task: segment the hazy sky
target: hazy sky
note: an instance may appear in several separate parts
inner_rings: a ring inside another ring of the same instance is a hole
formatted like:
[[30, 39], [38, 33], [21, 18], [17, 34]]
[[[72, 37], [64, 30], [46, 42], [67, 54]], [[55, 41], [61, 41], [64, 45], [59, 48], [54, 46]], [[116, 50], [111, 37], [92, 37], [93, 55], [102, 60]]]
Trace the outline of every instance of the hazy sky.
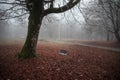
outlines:
[[[68, 35], [73, 35], [78, 34], [73, 31], [76, 30], [76, 32], [80, 31], [81, 27], [82, 24], [83, 26], [84, 22], [85, 24], [83, 16], [80, 13], [77, 8], [78, 7], [74, 7], [71, 11], [69, 10], [65, 12], [65, 15], [64, 13], [56, 14], [51, 14], [44, 18], [40, 33], [40, 36], [52, 36], [54, 34], [56, 34], [56, 36], [59, 36], [59, 29], [61, 29], [61, 31], [72, 30], [71, 32], [69, 31], [65, 34]], [[13, 19], [9, 21], [9, 25], [7, 25], [5, 29], [7, 33], [6, 37], [7, 36], [9, 38], [14, 39], [25, 38], [27, 33], [27, 22], [28, 24], [27, 18], [25, 18], [26, 20], [21, 24], [19, 20], [15, 19]], [[84, 0], [85, 4], [87, 5], [90, 0]], [[53, 33], [51, 33], [51, 29], [53, 29], [53, 31], [52, 31]], [[71, 12], [72, 10], [72, 14]], [[73, 16], [74, 14], [74, 18]], [[48, 20], [49, 18], [49, 22]], [[38, 37], [40, 38], [42, 37]]]

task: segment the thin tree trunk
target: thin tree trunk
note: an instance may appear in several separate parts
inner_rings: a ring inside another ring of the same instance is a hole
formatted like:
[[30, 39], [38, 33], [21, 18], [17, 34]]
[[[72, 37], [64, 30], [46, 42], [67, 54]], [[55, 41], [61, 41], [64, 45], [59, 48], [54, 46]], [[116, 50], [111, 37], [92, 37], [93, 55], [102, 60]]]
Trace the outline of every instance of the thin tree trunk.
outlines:
[[118, 31], [116, 31], [115, 34], [115, 36], [118, 42], [120, 42], [120, 35]]
[[107, 41], [109, 41], [109, 31], [107, 31]]
[[41, 26], [43, 17], [43, 9], [42, 4], [39, 3], [41, 2], [35, 2], [33, 8], [30, 12], [29, 20], [28, 27], [28, 32], [26, 40], [24, 45], [18, 57], [19, 58], [31, 58], [36, 56], [36, 49], [38, 38], [40, 26]]

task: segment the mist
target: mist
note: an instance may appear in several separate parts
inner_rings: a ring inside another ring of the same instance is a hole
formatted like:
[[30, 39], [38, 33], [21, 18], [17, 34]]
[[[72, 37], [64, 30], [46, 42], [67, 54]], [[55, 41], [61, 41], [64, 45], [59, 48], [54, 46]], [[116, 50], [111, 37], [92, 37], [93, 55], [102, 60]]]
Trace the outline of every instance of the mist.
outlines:
[[[95, 2], [94, 0], [90, 0], [93, 1], [90, 3], [88, 0], [88, 2], [83, 0], [81, 3], [80, 7], [82, 8], [83, 13], [87, 16], [89, 16], [89, 20], [86, 22], [85, 18], [82, 13], [80, 13], [77, 7], [74, 7], [70, 12], [70, 10], [64, 13], [56, 14], [51, 14], [43, 18], [45, 19], [43, 20], [39, 35], [39, 41], [40, 39], [51, 40], [67, 40], [65, 39], [72, 40], [70, 39], [75, 40], [102, 40], [107, 41], [107, 35], [105, 29], [104, 31], [104, 26], [100, 17], [95, 15], [98, 13], [93, 14], [93, 13], [86, 9], [89, 5], [92, 11], [94, 8], [92, 4], [95, 4]], [[27, 35], [28, 15], [27, 16], [23, 21], [21, 21], [18, 19], [12, 19], [5, 21], [0, 21], [0, 39], [4, 41], [5, 40], [25, 40], [25, 39]], [[109, 40], [113, 41], [116, 40], [113, 34], [111, 33], [110, 32]], [[73, 13], [75, 14], [71, 14], [71, 11], [75, 12]], [[100, 10], [99, 8], [98, 11]], [[88, 14], [90, 15], [87, 15]]]

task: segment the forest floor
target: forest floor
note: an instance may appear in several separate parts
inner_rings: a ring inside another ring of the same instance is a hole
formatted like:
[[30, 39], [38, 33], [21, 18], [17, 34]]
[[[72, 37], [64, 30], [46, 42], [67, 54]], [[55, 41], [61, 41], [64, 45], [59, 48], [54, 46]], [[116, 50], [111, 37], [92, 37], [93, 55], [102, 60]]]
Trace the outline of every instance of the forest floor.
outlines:
[[[67, 44], [44, 41], [40, 41], [38, 44], [37, 49], [37, 57], [32, 59], [28, 59], [20, 60], [17, 59], [17, 54], [21, 49], [23, 45], [23, 43], [15, 42], [17, 43], [9, 43], [3, 44], [5, 43], [0, 44], [0, 80], [120, 80], [120, 52], [104, 49], [87, 46], [78, 45], [74, 44]], [[107, 45], [109, 47], [114, 46], [114, 48], [119, 48], [118, 45], [118, 43], [116, 43], [110, 42], [112, 43], [102, 42], [100, 43], [98, 42], [94, 43], [88, 43], [91, 44], [105, 46]], [[67, 55], [63, 55], [59, 54], [59, 53], [61, 49], [63, 49], [67, 51], [68, 53]]]

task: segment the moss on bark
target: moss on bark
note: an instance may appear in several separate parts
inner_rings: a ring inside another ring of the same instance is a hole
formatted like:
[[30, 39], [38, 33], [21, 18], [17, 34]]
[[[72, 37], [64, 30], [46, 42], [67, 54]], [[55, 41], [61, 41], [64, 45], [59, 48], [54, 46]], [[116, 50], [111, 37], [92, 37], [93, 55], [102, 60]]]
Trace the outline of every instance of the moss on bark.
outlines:
[[42, 3], [40, 4], [36, 2], [35, 2], [31, 11], [30, 12], [29, 20], [28, 27], [28, 32], [26, 40], [24, 45], [19, 55], [18, 56], [19, 59], [24, 58], [31, 58], [36, 57], [36, 49], [37, 43], [39, 32], [40, 27], [42, 23], [43, 15], [43, 8]]

